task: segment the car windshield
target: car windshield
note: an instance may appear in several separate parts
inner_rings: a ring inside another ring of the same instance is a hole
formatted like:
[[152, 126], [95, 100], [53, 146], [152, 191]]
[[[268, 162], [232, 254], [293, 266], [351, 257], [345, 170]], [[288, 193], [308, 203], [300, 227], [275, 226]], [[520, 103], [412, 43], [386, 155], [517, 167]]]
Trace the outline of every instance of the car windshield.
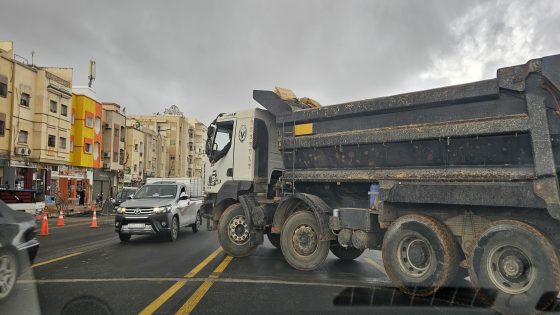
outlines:
[[116, 196], [118, 198], [126, 198], [131, 195], [134, 195], [135, 191], [134, 190], [126, 189], [128, 190], [123, 190], [119, 192]]
[[156, 198], [175, 198], [177, 190], [177, 186], [173, 185], [145, 185], [137, 191], [137, 192], [134, 196], [135, 199]]

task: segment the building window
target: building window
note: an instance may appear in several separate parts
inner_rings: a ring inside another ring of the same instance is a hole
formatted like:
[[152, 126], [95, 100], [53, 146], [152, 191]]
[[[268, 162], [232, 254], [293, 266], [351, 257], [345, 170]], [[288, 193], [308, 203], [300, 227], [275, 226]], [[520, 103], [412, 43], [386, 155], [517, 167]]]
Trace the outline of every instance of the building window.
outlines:
[[21, 93], [20, 101], [20, 105], [27, 107], [29, 107], [30, 101], [30, 95], [26, 93]]
[[125, 141], [125, 129], [124, 127], [120, 127], [120, 141], [123, 142]]
[[4, 113], [0, 113], [0, 136], [4, 136], [5, 134], [5, 119], [6, 115]]
[[138, 144], [135, 144], [134, 147], [135, 152], [138, 152]]
[[175, 160], [175, 156], [170, 156], [170, 160], [174, 160], [173, 161]]
[[6, 82], [1, 81], [1, 79], [5, 78], [6, 77], [0, 76], [0, 93], [0, 97], [5, 98], [7, 97], [7, 80], [6, 78]]
[[86, 112], [85, 119], [85, 123], [86, 127], [91, 128], [93, 128], [93, 115], [90, 113]]
[[94, 160], [98, 160], [99, 158], [100, 151], [99, 153], [99, 151], [100, 147], [99, 142], [94, 142], [93, 155]]
[[168, 144], [172, 145], [176, 145], [176, 140], [170, 140], [170, 143]]
[[113, 152], [113, 162], [118, 162], [119, 158], [118, 152]]
[[94, 129], [96, 133], [99, 133], [100, 131], [101, 125], [101, 121], [100, 117], [96, 116], [95, 119], [95, 127]]
[[73, 152], [74, 150], [74, 143], [73, 139], [70, 139], [69, 145], [70, 147], [70, 152]]
[[20, 130], [18, 134], [18, 143], [28, 144], [28, 132], [23, 130]]
[[138, 171], [137, 170], [137, 166], [138, 165], [134, 164], [134, 172]]
[[52, 135], [48, 135], [48, 147], [53, 148], [56, 146], [56, 136]]
[[64, 116], [68, 116], [68, 106], [63, 104], [61, 104], [61, 115]]
[[84, 146], [84, 152], [87, 154], [91, 154], [92, 152], [92, 144], [90, 143], [85, 143]]
[[75, 121], [75, 114], [74, 110], [72, 110], [71, 115], [71, 124], [73, 125]]
[[55, 113], [57, 113], [58, 109], [58, 105], [56, 101], [51, 100], [50, 103], [50, 112]]
[[60, 137], [59, 140], [59, 148], [62, 149], [66, 149], [66, 138], [62, 137]]

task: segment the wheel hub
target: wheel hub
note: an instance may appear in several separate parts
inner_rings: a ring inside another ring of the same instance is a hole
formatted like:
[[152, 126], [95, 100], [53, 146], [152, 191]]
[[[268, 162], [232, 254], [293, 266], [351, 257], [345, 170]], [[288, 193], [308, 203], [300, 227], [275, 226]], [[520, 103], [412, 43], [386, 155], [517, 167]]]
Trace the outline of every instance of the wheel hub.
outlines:
[[535, 271], [532, 262], [524, 252], [524, 251], [514, 246], [506, 245], [495, 249], [488, 255], [488, 271], [489, 277], [496, 287], [505, 292], [511, 294], [519, 294], [527, 291], [531, 286], [535, 278]]
[[317, 247], [318, 243], [317, 235], [313, 228], [308, 225], [304, 224], [295, 229], [292, 239], [292, 242], [295, 250], [299, 255], [307, 256], [313, 253]]
[[433, 254], [430, 246], [425, 240], [417, 236], [411, 236], [403, 239], [399, 244], [398, 259], [402, 270], [412, 277], [420, 277], [426, 274], [431, 264], [432, 259], [431, 258]]
[[229, 238], [235, 243], [241, 245], [245, 243], [249, 240], [249, 228], [247, 224], [244, 216], [238, 215], [233, 218], [228, 225], [229, 234]]
[[11, 261], [8, 256], [1, 256], [0, 259], [0, 297], [5, 297], [9, 292], [14, 283], [15, 279], [15, 267]]

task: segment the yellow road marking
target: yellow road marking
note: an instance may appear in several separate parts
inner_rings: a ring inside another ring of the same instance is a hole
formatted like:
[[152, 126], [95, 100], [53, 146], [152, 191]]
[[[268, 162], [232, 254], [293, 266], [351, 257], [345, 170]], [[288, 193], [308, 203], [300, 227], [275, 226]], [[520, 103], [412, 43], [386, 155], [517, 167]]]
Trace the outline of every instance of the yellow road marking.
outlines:
[[383, 266], [382, 266], [378, 263], [372, 259], [368, 257], [365, 257], [364, 260], [373, 266], [378, 270], [384, 274], [387, 275], [385, 270]]
[[[186, 281], [178, 281], [157, 298], [139, 313], [139, 315], [146, 315], [153, 314], [160, 307], [180, 289], [186, 284]], [[199, 272], [209, 263], [223, 250], [220, 246], [211, 254], [184, 276], [184, 278], [193, 278]]]
[[[202, 299], [212, 286], [214, 283], [213, 279], [203, 282], [200, 286], [195, 292], [176, 313], [176, 315], [181, 315], [190, 314]], [[223, 260], [209, 277], [211, 279], [218, 278], [219, 274], [222, 273], [232, 260], [234, 258], [231, 256], [225, 256], [227, 257]]]
[[44, 265], [58, 261], [75, 256], [82, 254], [84, 252], [78, 252], [74, 253], [56, 258], [45, 261], [32, 265], [32, 268], [38, 267]]

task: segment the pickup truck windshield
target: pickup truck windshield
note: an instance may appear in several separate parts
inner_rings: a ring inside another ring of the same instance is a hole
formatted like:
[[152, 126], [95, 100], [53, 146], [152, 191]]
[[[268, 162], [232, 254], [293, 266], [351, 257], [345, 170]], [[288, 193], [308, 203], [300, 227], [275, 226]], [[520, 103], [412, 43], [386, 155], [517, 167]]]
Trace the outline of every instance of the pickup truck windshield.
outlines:
[[141, 188], [137, 192], [134, 197], [135, 199], [154, 198], [175, 198], [177, 189], [175, 185], [146, 185]]

